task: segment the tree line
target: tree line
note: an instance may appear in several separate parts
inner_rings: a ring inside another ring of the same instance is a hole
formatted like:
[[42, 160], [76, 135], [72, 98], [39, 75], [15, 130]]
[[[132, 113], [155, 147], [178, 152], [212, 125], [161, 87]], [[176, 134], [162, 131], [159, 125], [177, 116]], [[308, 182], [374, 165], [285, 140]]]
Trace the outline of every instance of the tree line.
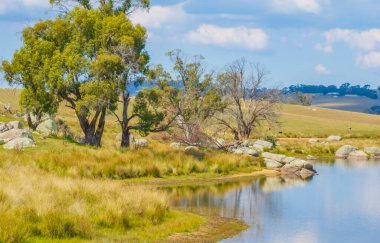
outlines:
[[368, 84], [362, 86], [358, 85], [352, 85], [349, 83], [345, 83], [339, 86], [333, 85], [327, 85], [329, 86], [321, 85], [303, 85], [305, 84], [297, 85], [292, 85], [283, 89], [283, 94], [290, 94], [299, 92], [309, 94], [321, 94], [325, 95], [329, 93], [335, 93], [339, 96], [351, 95], [355, 95], [367, 97], [373, 99], [378, 99], [378, 94], [380, 87], [377, 89], [371, 89]]
[[[89, 0], [50, 0], [50, 3], [62, 11], [56, 19], [40, 21], [22, 31], [23, 46], [15, 52], [12, 60], [2, 62], [1, 69], [10, 85], [19, 85], [23, 87], [20, 103], [27, 115], [27, 119], [30, 129], [35, 130], [45, 114], [56, 113], [61, 103], [74, 111], [84, 135], [84, 141], [87, 145], [100, 146], [106, 122], [106, 114], [113, 114], [118, 120], [122, 134], [121, 147], [129, 147], [131, 132], [136, 131], [143, 135], [173, 128], [176, 139], [186, 144], [201, 144], [213, 141], [206, 129], [211, 120], [225, 131], [231, 132], [235, 139], [249, 138], [253, 130], [263, 122], [275, 120], [275, 109], [278, 102], [280, 92], [276, 89], [263, 89], [263, 82], [267, 74], [262, 66], [250, 63], [243, 58], [226, 65], [225, 69], [218, 73], [206, 70], [203, 56], [188, 56], [179, 50], [169, 51], [167, 55], [173, 66], [168, 71], [161, 65], [149, 65], [149, 55], [145, 48], [147, 36], [146, 29], [140, 25], [134, 25], [127, 16], [137, 8], [149, 9], [149, 0], [99, 0], [96, 4]], [[137, 89], [140, 91], [133, 97], [131, 92]], [[70, 2], [76, 3], [70, 8]]]

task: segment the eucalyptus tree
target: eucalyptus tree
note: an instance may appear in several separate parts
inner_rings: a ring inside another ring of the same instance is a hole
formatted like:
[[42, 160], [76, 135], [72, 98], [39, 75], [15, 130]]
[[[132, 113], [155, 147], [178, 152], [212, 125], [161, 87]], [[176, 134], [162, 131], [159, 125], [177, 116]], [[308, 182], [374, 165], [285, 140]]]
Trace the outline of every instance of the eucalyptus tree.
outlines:
[[175, 121], [172, 125], [180, 132], [175, 135], [175, 139], [185, 144], [200, 145], [208, 140], [206, 122], [217, 112], [223, 110], [225, 105], [217, 91], [217, 89], [214, 84], [214, 77], [213, 72], [208, 72], [203, 61], [205, 59], [201, 56], [196, 56], [190, 57], [186, 55], [180, 50], [176, 50], [166, 53], [173, 64], [171, 71], [165, 71], [160, 65], [156, 70], [156, 79], [167, 92], [165, 100], [165, 106], [169, 114], [170, 119]]
[[223, 126], [227, 130], [231, 132], [236, 140], [242, 139], [248, 139], [255, 128], [264, 122], [271, 122], [276, 120], [276, 107], [280, 100], [280, 92], [276, 89], [269, 89], [262, 87], [268, 73], [265, 68], [257, 64], [250, 63], [243, 58], [226, 65], [225, 70], [218, 75], [217, 79], [217, 85], [221, 95], [226, 103], [226, 108], [220, 113], [214, 116], [218, 124]]
[[[115, 53], [115, 49], [120, 46], [126, 46], [137, 49], [143, 47], [146, 39], [146, 31], [142, 26], [133, 24], [127, 17], [125, 13], [120, 11], [111, 14], [101, 9], [89, 9], [81, 7], [77, 7], [67, 13], [52, 20], [41, 21], [33, 26], [25, 28], [23, 32], [23, 46], [15, 54], [12, 62], [3, 62], [3, 70], [10, 70], [6, 76], [11, 83], [16, 80], [26, 88], [27, 92], [31, 92], [33, 100], [40, 102], [44, 101], [34, 87], [38, 87], [47, 94], [52, 94], [51, 98], [53, 102], [45, 101], [47, 105], [65, 101], [66, 106], [74, 110], [84, 135], [84, 140], [87, 145], [100, 146], [105, 124], [105, 118], [108, 111], [114, 111], [117, 107], [119, 91], [119, 80], [125, 71], [125, 64], [121, 57]], [[143, 57], [139, 58], [142, 63], [146, 62]], [[27, 70], [36, 70], [31, 73]], [[25, 60], [21, 64], [19, 60]], [[44, 58], [40, 58], [42, 54]]]

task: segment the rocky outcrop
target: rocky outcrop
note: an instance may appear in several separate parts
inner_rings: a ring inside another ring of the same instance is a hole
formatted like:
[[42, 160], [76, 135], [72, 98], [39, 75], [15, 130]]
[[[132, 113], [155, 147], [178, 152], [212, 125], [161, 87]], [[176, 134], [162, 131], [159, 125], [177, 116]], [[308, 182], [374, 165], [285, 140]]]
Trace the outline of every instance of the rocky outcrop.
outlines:
[[351, 152], [358, 150], [356, 147], [349, 145], [345, 145], [341, 147], [336, 151], [336, 154], [335, 152], [336, 157], [341, 158], [347, 158]]
[[259, 152], [262, 152], [266, 150], [270, 150], [274, 148], [274, 144], [270, 142], [263, 140], [258, 140], [253, 143], [252, 147]]
[[40, 133], [45, 135], [56, 134], [58, 131], [58, 126], [54, 119], [48, 119], [38, 125], [36, 129], [36, 131], [40, 132]]
[[7, 130], [6, 132], [0, 133], [0, 140], [4, 142], [5, 143], [7, 143], [12, 140], [18, 138], [28, 138], [32, 139], [32, 135], [31, 132], [25, 129], [20, 129], [16, 128], [16, 129]]
[[371, 158], [380, 158], [380, 149], [377, 147], [365, 147], [364, 150], [364, 152], [368, 154], [368, 156], [369, 154]]
[[10, 141], [3, 146], [4, 149], [22, 149], [24, 148], [35, 147], [35, 143], [33, 139], [26, 137], [19, 137], [21, 138], [16, 138]]
[[325, 140], [330, 141], [341, 141], [342, 140], [341, 136], [331, 135], [333, 136], [330, 136]]
[[13, 122], [1, 123], [0, 124], [0, 144], [3, 145], [4, 149], [21, 149], [29, 147], [34, 147], [35, 145], [32, 134], [29, 130], [25, 129], [23, 129], [23, 126], [21, 122], [17, 121], [11, 121]]
[[308, 155], [307, 158], [307, 160], [317, 160], [318, 158], [316, 156]]
[[276, 169], [280, 169], [280, 171], [284, 174], [289, 174], [298, 176], [303, 178], [307, 178], [312, 176], [315, 175], [316, 171], [314, 169], [312, 164], [310, 164], [303, 160], [285, 156], [285, 155], [269, 153], [265, 151], [262, 155], [264, 159], [264, 162], [267, 168]]
[[360, 150], [357, 150], [350, 152], [348, 156], [348, 159], [351, 160], [366, 160], [368, 159], [368, 155], [364, 152]]

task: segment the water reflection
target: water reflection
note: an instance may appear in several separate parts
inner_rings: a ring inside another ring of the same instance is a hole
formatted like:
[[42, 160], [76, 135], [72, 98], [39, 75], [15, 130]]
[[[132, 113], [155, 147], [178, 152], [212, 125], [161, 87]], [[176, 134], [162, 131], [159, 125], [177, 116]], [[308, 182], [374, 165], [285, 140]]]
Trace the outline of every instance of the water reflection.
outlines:
[[376, 242], [380, 229], [380, 191], [378, 187], [380, 183], [380, 163], [376, 161], [356, 161], [338, 160], [333, 164], [322, 163], [315, 166], [320, 175], [310, 180], [303, 180], [297, 177], [273, 177], [222, 183], [212, 185], [171, 187], [163, 189], [170, 195], [171, 202], [174, 207], [184, 208], [206, 214], [215, 214], [225, 217], [237, 218], [243, 220], [252, 227], [237, 237], [226, 240], [226, 242], [339, 242]]

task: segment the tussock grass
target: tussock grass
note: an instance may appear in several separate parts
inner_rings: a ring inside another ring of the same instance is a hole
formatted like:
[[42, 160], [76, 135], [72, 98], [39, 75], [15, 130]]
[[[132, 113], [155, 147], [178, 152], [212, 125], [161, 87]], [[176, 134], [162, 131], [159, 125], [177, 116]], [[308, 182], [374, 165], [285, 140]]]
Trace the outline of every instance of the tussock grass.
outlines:
[[[25, 242], [31, 239], [36, 239], [49, 241], [49, 239], [68, 239], [87, 240], [104, 239], [118, 237], [125, 239], [129, 238], [138, 241], [150, 241], [165, 238], [168, 234], [196, 228], [203, 222], [202, 218], [193, 215], [183, 215], [169, 210], [166, 195], [161, 193], [136, 186], [130, 187], [108, 180], [75, 179], [66, 177], [59, 177], [30, 166], [10, 166], [0, 170], [0, 242]], [[168, 223], [172, 227], [159, 234], [148, 236], [144, 228], [167, 227]], [[185, 216], [189, 218], [189, 223], [185, 223], [180, 226], [171, 225], [174, 221], [178, 224], [178, 220]]]
[[73, 177], [88, 178], [99, 178], [122, 179], [145, 177], [182, 176], [203, 173], [227, 174], [237, 170], [252, 166], [257, 164], [257, 160], [248, 156], [247, 157], [231, 154], [226, 152], [204, 151], [204, 155], [202, 159], [185, 153], [183, 149], [174, 149], [157, 141], [152, 141], [150, 147], [138, 150], [121, 150], [114, 147], [92, 148], [52, 138], [47, 138], [49, 139], [37, 141], [38, 147], [21, 152], [0, 150], [0, 155], [2, 159], [0, 163], [0, 167], [9, 164], [34, 164], [41, 169], [60, 175], [65, 175]]

